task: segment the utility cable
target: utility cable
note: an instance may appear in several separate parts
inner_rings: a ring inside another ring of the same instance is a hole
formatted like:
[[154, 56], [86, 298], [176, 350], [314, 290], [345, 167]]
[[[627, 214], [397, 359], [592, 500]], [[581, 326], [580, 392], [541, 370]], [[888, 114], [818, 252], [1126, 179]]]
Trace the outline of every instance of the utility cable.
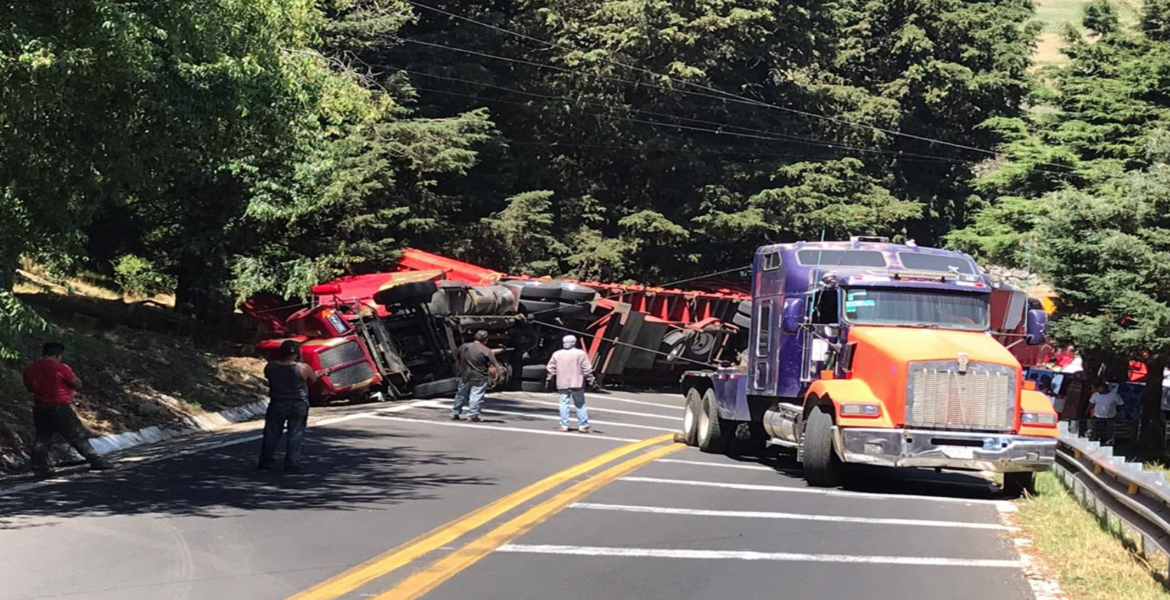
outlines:
[[[889, 135], [976, 152], [995, 157], [1003, 156], [1001, 152], [904, 132], [869, 124], [852, 122], [841, 118], [823, 115], [804, 110], [780, 106], [722, 90], [708, 85], [689, 81], [634, 65], [602, 57], [602, 61], [637, 72], [668, 80], [675, 83], [716, 93], [724, 100], [777, 110], [851, 127], [868, 129]], [[502, 33], [531, 41], [567, 52], [579, 52], [580, 50], [494, 25], [421, 3], [416, 0], [403, 0], [413, 6], [487, 28]], [[1052, 163], [1037, 163], [1069, 171], [1069, 167]], [[558, 67], [559, 69], [580, 73], [577, 71]]]
[[[821, 139], [738, 126], [726, 123], [626, 107], [619, 107], [609, 104], [584, 100], [577, 98], [531, 92], [483, 82], [394, 67], [389, 67], [407, 73], [445, 81], [467, 84], [548, 100], [560, 100], [612, 110], [621, 110], [644, 115], [668, 118], [719, 127], [721, 132], [724, 128], [765, 135], [770, 139], [785, 141], [795, 141], [811, 145], [817, 145], [830, 148], [899, 156], [905, 156], [932, 160], [974, 165], [979, 163], [973, 161], [894, 150], [889, 150], [831, 142]], [[415, 88], [430, 91], [437, 91], [429, 88]]]

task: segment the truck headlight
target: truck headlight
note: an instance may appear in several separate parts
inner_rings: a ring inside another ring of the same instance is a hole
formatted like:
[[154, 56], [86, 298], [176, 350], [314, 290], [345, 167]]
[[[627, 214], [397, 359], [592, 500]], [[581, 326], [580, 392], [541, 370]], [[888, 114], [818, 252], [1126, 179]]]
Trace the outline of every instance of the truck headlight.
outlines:
[[881, 408], [879, 404], [847, 403], [840, 404], [839, 412], [841, 416], [874, 418], [881, 416]]
[[1057, 424], [1057, 415], [1053, 413], [1022, 413], [1021, 423], [1027, 425], [1054, 426]]

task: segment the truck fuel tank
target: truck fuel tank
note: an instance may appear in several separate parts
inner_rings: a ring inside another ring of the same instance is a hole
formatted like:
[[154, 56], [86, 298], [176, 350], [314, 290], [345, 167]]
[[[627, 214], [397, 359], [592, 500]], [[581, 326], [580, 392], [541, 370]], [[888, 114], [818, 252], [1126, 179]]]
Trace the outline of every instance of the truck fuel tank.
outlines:
[[799, 425], [802, 419], [802, 408], [793, 404], [779, 403], [775, 410], [770, 409], [766, 411], [763, 418], [763, 425], [766, 432], [775, 440], [786, 446], [796, 446], [799, 442]]

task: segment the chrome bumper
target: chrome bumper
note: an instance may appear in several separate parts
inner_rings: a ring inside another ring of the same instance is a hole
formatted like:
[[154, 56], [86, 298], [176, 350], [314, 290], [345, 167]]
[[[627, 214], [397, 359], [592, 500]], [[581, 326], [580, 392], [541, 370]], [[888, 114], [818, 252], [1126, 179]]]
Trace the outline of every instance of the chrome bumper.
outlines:
[[925, 430], [842, 428], [834, 427], [835, 449], [842, 462], [893, 467], [919, 467], [1006, 472], [1040, 471], [1049, 469], [1054, 462], [1057, 442], [1055, 438], [1040, 438], [1006, 434], [989, 434]]

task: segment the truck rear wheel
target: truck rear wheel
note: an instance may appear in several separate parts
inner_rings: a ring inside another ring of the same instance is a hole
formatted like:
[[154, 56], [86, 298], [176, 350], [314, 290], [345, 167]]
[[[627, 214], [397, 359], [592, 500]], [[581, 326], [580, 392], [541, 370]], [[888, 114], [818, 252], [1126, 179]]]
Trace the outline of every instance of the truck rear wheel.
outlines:
[[805, 429], [803, 440], [803, 464], [806, 481], [811, 485], [817, 487], [835, 487], [840, 485], [842, 466], [834, 451], [832, 434], [833, 420], [829, 413], [820, 408], [814, 408], [810, 414]]
[[695, 446], [698, 442], [698, 429], [699, 413], [701, 409], [702, 398], [697, 388], [688, 388], [685, 398], [683, 431], [684, 441], [688, 446]]
[[713, 390], [708, 389], [704, 392], [701, 402], [701, 409], [698, 415], [698, 446], [701, 451], [708, 453], [726, 453], [729, 431], [726, 430], [726, 422], [719, 416], [717, 402]]
[[1010, 473], [1004, 473], [1002, 491], [1010, 498], [1019, 498], [1027, 494], [1035, 494], [1035, 474], [1032, 472], [1012, 472]]

